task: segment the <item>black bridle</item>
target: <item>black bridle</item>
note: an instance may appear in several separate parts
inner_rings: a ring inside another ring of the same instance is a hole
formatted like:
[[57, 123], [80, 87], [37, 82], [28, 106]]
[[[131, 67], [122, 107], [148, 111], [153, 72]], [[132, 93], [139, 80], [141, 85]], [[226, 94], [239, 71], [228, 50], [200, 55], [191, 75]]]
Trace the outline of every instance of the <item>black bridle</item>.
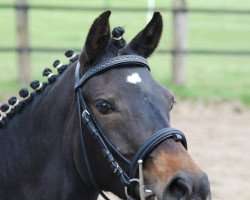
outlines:
[[[135, 67], [147, 67], [150, 71], [147, 61], [142, 57], [134, 55], [122, 55], [110, 59], [93, 67], [81, 76], [80, 75], [80, 63], [78, 62], [76, 67], [75, 76], [75, 90], [77, 101], [80, 120], [80, 141], [84, 159], [88, 173], [89, 178], [93, 185], [98, 191], [102, 195], [104, 199], [109, 200], [109, 199], [101, 190], [97, 184], [94, 178], [89, 161], [88, 152], [86, 148], [86, 133], [83, 128], [84, 126], [88, 128], [90, 133], [97, 141], [105, 158], [113, 172], [119, 179], [125, 188], [127, 188], [127, 193], [128, 199], [134, 198], [135, 183], [134, 180], [138, 180], [138, 169], [139, 167], [138, 160], [144, 160], [149, 154], [154, 149], [162, 142], [167, 139], [173, 138], [177, 141], [180, 141], [187, 150], [187, 144], [186, 139], [183, 133], [177, 129], [168, 127], [160, 130], [155, 133], [149, 138], [146, 141], [139, 149], [136, 153], [132, 161], [129, 160], [119, 152], [115, 146], [110, 142], [98, 125], [90, 111], [86, 102], [82, 94], [81, 89], [88, 80], [92, 77], [100, 74], [104, 72], [113, 68], [118, 68], [128, 64]], [[123, 164], [129, 170], [124, 170], [119, 163]]]

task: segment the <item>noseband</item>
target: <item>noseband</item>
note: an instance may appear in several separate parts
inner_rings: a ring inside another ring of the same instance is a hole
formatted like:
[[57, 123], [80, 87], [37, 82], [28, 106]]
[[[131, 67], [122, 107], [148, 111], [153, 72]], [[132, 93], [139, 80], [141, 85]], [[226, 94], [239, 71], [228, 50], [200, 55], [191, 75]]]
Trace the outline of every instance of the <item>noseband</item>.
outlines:
[[[146, 141], [139, 149], [132, 160], [129, 160], [117, 150], [117, 149], [108, 139], [98, 125], [89, 109], [85, 99], [82, 94], [81, 89], [90, 78], [103, 73], [108, 70], [121, 67], [127, 64], [131, 65], [128, 67], [147, 67], [150, 71], [147, 61], [143, 57], [132, 55], [122, 55], [110, 59], [93, 67], [81, 76], [80, 75], [80, 62], [77, 63], [75, 74], [75, 91], [77, 99], [78, 109], [80, 121], [80, 141], [84, 159], [88, 173], [89, 178], [93, 185], [98, 191], [102, 195], [104, 199], [109, 200], [109, 199], [101, 190], [95, 181], [89, 160], [89, 156], [86, 147], [86, 133], [82, 127], [87, 127], [90, 133], [100, 146], [101, 151], [113, 172], [119, 179], [125, 188], [126, 194], [128, 199], [132, 199], [135, 198], [135, 187], [139, 182], [140, 188], [140, 198], [144, 200], [146, 195], [151, 195], [150, 191], [146, 191], [144, 188], [142, 170], [142, 162], [162, 141], [172, 138], [176, 141], [181, 142], [183, 146], [187, 149], [187, 143], [184, 134], [180, 131], [174, 128], [169, 127], [161, 129], [155, 133], [149, 138]], [[123, 169], [120, 164], [126, 167], [127, 171]]]

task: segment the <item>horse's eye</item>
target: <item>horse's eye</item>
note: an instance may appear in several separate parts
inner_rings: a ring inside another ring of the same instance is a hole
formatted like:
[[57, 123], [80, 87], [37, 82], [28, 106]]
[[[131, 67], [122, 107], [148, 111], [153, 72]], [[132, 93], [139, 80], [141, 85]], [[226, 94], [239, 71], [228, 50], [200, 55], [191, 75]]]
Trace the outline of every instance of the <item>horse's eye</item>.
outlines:
[[101, 114], [106, 115], [113, 111], [113, 109], [111, 105], [108, 101], [104, 100], [97, 100], [95, 104], [95, 105], [97, 109]]

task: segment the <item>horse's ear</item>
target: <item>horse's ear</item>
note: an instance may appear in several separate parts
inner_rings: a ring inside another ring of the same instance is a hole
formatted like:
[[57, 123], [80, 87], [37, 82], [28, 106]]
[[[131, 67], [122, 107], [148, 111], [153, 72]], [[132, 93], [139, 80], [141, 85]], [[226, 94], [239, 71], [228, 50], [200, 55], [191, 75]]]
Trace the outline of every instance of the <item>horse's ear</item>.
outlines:
[[97, 18], [96, 18], [92, 25], [90, 29], [83, 49], [80, 55], [79, 61], [80, 61], [81, 66], [85, 66], [87, 64], [85, 63], [90, 64], [95, 61], [95, 59], [103, 53], [108, 44], [110, 37], [110, 32], [109, 19], [111, 12], [112, 11], [107, 11], [103, 13]]
[[161, 37], [163, 26], [163, 22], [161, 14], [159, 12], [155, 12], [151, 20], [143, 30], [137, 34], [133, 40], [128, 44], [129, 49], [133, 51], [137, 54], [142, 56], [146, 58], [150, 56], [154, 51], [158, 44]]

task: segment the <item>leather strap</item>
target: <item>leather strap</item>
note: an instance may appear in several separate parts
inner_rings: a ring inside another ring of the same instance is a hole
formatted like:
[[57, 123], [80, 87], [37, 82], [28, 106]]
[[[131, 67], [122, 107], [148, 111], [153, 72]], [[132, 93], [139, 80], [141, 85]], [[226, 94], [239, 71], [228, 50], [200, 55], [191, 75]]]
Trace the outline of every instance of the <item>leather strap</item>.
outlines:
[[187, 149], [187, 144], [186, 139], [183, 133], [177, 129], [169, 127], [160, 130], [155, 133], [149, 138], [146, 141], [140, 148], [137, 152], [132, 161], [130, 167], [130, 176], [131, 178], [136, 177], [136, 176], [138, 169], [138, 160], [142, 159], [143, 160], [149, 155], [151, 151], [157, 147], [161, 142], [170, 138], [174, 138], [176, 141], [180, 141], [185, 148]]
[[110, 59], [106, 61], [103, 63], [98, 64], [95, 66], [91, 67], [90, 71], [89, 69], [79, 80], [79, 76], [77, 77], [75, 85], [75, 90], [80, 87], [90, 78], [101, 73], [110, 69], [120, 67], [126, 64], [134, 65], [147, 68], [150, 70], [146, 59], [140, 56], [132, 55], [121, 55], [123, 56], [118, 56]]
[[[90, 186], [94, 187], [105, 200], [110, 200], [102, 191], [98, 186], [94, 178], [92, 171], [91, 166], [89, 162], [89, 158], [86, 147], [85, 140], [85, 135], [82, 129], [82, 120], [81, 115], [79, 115], [80, 131], [80, 142], [82, 150], [83, 155], [83, 159], [84, 159], [87, 171], [88, 176], [91, 183], [90, 185], [89, 184], [87, 181], [86, 185], [87, 183], [90, 188]], [[78, 112], [81, 113], [81, 94], [79, 89], [76, 94], [77, 98]]]

